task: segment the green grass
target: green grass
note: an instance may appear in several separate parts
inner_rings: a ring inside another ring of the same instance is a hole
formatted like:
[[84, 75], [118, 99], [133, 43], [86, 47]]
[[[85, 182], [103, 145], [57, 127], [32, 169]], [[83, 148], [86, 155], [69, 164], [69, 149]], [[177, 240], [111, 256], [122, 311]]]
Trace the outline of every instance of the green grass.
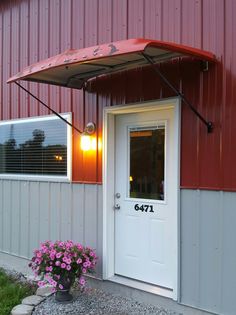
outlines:
[[0, 270], [0, 315], [9, 315], [12, 309], [15, 305], [20, 304], [22, 299], [27, 296], [31, 295], [34, 293], [34, 289], [32, 286], [24, 284], [18, 282], [13, 278], [7, 275], [6, 274], [1, 268]]

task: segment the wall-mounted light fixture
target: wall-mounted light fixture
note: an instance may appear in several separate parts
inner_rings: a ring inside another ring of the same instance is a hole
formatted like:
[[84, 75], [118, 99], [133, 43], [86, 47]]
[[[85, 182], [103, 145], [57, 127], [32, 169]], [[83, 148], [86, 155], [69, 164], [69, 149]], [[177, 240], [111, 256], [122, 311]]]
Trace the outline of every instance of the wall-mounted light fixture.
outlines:
[[96, 150], [96, 138], [92, 137], [92, 136], [95, 132], [96, 131], [96, 127], [94, 123], [93, 122], [89, 122], [86, 126], [83, 133], [82, 132], [81, 139], [81, 147], [82, 151]]

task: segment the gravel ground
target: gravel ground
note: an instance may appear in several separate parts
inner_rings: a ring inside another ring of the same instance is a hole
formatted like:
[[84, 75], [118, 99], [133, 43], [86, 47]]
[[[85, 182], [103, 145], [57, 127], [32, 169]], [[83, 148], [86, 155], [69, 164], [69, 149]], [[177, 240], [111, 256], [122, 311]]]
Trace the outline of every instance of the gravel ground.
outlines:
[[68, 314], [73, 315], [81, 314], [112, 315], [142, 315], [140, 314], [147, 315], [157, 314], [160, 315], [182, 315], [182, 314], [156, 307], [157, 306], [148, 305], [126, 298], [116, 295], [107, 293], [101, 290], [90, 288], [86, 288], [81, 292], [77, 291], [73, 292], [74, 298], [73, 302], [66, 304], [62, 304], [55, 302], [54, 297], [55, 296], [51, 296], [44, 301], [35, 308], [33, 315], [64, 315]]
[[[99, 289], [90, 288], [86, 288], [82, 291], [73, 291], [74, 301], [67, 304], [62, 304], [55, 302], [54, 295], [50, 296], [36, 307], [32, 315], [78, 315], [82, 314], [110, 315], [158, 315], [184, 315], [181, 313], [177, 313], [177, 312], [146, 304], [137, 302], [137, 301], [114, 294], [107, 293]], [[14, 270], [10, 270], [6, 268], [3, 268], [6, 273], [21, 283], [27, 283], [32, 285], [36, 284], [30, 279], [25, 277], [25, 275]]]

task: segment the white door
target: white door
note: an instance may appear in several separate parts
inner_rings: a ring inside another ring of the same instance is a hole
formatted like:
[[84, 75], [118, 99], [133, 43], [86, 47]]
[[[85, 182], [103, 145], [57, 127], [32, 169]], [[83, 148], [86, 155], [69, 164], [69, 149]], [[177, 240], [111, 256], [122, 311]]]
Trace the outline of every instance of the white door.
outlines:
[[115, 234], [115, 274], [171, 289], [174, 285], [176, 260], [177, 254], [176, 250], [177, 210], [177, 145], [175, 145], [174, 128], [174, 108], [116, 115], [115, 120]]

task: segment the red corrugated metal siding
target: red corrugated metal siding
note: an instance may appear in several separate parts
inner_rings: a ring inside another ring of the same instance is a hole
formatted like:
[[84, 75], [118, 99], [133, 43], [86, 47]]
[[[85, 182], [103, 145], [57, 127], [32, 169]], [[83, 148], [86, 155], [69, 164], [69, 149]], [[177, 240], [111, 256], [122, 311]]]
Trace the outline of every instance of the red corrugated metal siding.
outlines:
[[[206, 118], [214, 121], [215, 127], [213, 134], [207, 134], [205, 127], [184, 104], [182, 108], [181, 187], [196, 188], [236, 190], [236, 174], [234, 163], [236, 156], [236, 139], [235, 135], [236, 99], [236, 23], [234, 19], [236, 12], [236, 2], [232, 0], [84, 0], [26, 0], [10, 1], [2, 0], [0, 7], [0, 119], [6, 119], [48, 114], [48, 111], [13, 85], [6, 85], [6, 80], [11, 76], [27, 65], [61, 52], [68, 48], [79, 48], [134, 37], [143, 37], [179, 43], [211, 51], [223, 62], [206, 72], [199, 72], [199, 64], [191, 61], [184, 63], [174, 62], [168, 65], [163, 65], [162, 69], [177, 87], [179, 87]], [[29, 83], [24, 83], [34, 93], [39, 96], [57, 111], [64, 112], [72, 111], [74, 123], [81, 129], [91, 120], [97, 123], [97, 136], [102, 137], [102, 110], [104, 106], [109, 106], [173, 96], [150, 69], [139, 69], [128, 73], [120, 74], [94, 82], [91, 86], [92, 93]], [[79, 147], [79, 135], [73, 131], [73, 181], [102, 182], [102, 155], [100, 150], [97, 154], [83, 154]]]
[[233, 0], [226, 2], [225, 9], [225, 16], [227, 16], [227, 23], [225, 23], [225, 49], [223, 59], [223, 99], [222, 116], [222, 120], [225, 124], [222, 124], [222, 162], [221, 160], [222, 170], [223, 186], [227, 189], [235, 189], [236, 185], [236, 172], [234, 167], [236, 159], [236, 125], [235, 121], [236, 113], [236, 63], [235, 59], [236, 53], [236, 22], [235, 18], [236, 6], [236, 2]]

